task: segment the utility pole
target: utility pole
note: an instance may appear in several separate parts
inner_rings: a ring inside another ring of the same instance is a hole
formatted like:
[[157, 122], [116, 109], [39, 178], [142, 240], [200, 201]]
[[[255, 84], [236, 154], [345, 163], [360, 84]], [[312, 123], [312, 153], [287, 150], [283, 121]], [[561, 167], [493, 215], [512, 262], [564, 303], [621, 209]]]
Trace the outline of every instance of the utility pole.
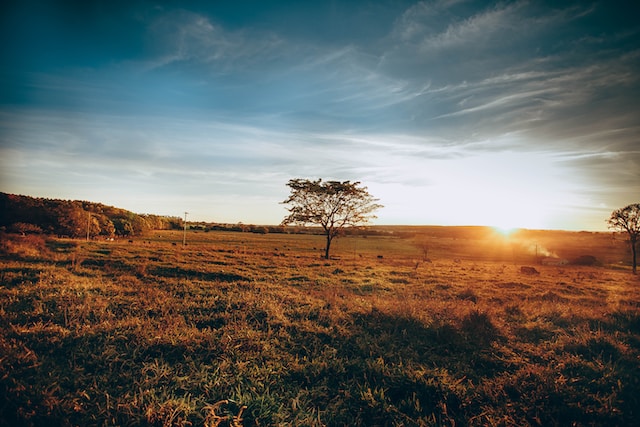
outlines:
[[185, 215], [184, 220], [184, 224], [183, 241], [183, 246], [186, 246], [186, 239], [187, 221], [187, 216], [188, 212], [185, 211], [184, 214]]

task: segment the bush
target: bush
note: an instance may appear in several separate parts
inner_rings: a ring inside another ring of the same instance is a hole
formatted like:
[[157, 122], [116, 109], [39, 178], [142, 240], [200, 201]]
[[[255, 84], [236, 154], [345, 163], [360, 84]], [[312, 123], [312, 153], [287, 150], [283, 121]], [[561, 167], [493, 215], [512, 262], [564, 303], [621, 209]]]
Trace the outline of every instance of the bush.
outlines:
[[596, 257], [591, 255], [583, 255], [578, 257], [571, 261], [571, 264], [575, 265], [590, 266], [598, 265], [600, 264]]
[[11, 225], [9, 231], [16, 233], [25, 234], [40, 234], [43, 230], [38, 226], [34, 224], [21, 222], [18, 222]]

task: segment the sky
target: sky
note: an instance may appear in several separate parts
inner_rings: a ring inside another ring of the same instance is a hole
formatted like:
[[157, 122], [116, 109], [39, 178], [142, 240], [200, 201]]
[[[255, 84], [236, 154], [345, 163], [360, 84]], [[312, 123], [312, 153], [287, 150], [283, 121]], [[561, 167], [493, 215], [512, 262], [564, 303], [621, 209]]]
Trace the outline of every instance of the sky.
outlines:
[[640, 200], [640, 3], [633, 1], [466, 1], [462, 0], [276, 1], [57, 1], [9, 0], [0, 6], [0, 191], [37, 197], [94, 201], [142, 213], [187, 217], [191, 221], [278, 225], [286, 215], [287, 182], [294, 178], [359, 181], [383, 205], [374, 224], [469, 225], [603, 231], [611, 211]]

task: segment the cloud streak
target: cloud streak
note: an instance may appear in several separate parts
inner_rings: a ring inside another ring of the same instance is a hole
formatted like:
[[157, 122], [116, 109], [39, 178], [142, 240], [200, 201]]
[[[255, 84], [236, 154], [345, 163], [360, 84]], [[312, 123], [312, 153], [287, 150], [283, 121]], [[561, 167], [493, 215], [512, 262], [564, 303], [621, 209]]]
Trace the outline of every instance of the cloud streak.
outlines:
[[[204, 3], [180, 8], [142, 3], [104, 16], [88, 15], [85, 28], [99, 28], [115, 38], [118, 28], [104, 23], [122, 22], [132, 45], [110, 42], [89, 57], [72, 54], [50, 61], [35, 43], [22, 45], [34, 64], [7, 56], [16, 67], [4, 69], [6, 101], [0, 105], [0, 126], [3, 190], [56, 197], [86, 198], [120, 205], [118, 196], [134, 210], [168, 212], [168, 206], [190, 203], [202, 218], [279, 223], [287, 180], [292, 177], [362, 180], [388, 208], [380, 212], [380, 221], [391, 223], [477, 223], [491, 220], [491, 206], [515, 216], [522, 210], [539, 212], [527, 222], [542, 227], [603, 228], [602, 207], [615, 208], [631, 202], [640, 192], [640, 154], [638, 150], [640, 70], [639, 27], [632, 19], [602, 3], [571, 2], [554, 8], [535, 2], [486, 3], [442, 1], [378, 4], [368, 11], [352, 6], [299, 6], [289, 10], [261, 4], [252, 14], [229, 12], [217, 4]], [[70, 44], [70, 52], [84, 52], [81, 42], [67, 36], [56, 22], [42, 27], [50, 46]], [[270, 208], [246, 207], [273, 200]], [[99, 41], [106, 37], [89, 33], [88, 40]], [[264, 218], [245, 217], [263, 211]], [[501, 205], [508, 199], [520, 207]], [[281, 24], [296, 19], [296, 25]], [[468, 205], [483, 205], [466, 211]]]

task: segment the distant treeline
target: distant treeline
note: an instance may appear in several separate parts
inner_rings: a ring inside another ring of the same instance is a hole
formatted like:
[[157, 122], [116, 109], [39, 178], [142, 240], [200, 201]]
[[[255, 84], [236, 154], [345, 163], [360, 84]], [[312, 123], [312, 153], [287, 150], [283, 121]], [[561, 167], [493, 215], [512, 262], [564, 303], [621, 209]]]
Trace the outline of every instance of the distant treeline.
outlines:
[[[88, 232], [90, 238], [128, 237], [141, 235], [152, 230], [162, 230], [181, 229], [185, 226], [181, 217], [164, 216], [149, 214], [137, 214], [127, 210], [89, 201], [77, 201], [41, 198], [10, 194], [0, 192], [0, 231], [27, 234], [44, 234], [75, 238], [86, 237]], [[213, 231], [248, 232], [261, 234], [276, 233], [299, 234], [324, 234], [321, 227], [277, 226], [256, 225], [239, 223], [235, 224], [226, 224], [199, 222], [188, 223], [189, 230]], [[404, 237], [411, 237], [416, 233], [395, 231], [374, 227], [357, 227], [343, 230], [345, 235], [370, 235]]]
[[[283, 226], [282, 225], [274, 226], [246, 224], [241, 223], [233, 224], [207, 223], [205, 222], [198, 222], [187, 225], [190, 230], [200, 230], [206, 232], [213, 231], [246, 232], [261, 234], [277, 233], [296, 234], [323, 235], [325, 234], [321, 227]], [[367, 227], [358, 227], [356, 228], [348, 228], [343, 230], [344, 235], [373, 236], [388, 236], [403, 237], [412, 236], [416, 233], [403, 233]]]
[[123, 209], [92, 202], [50, 199], [0, 193], [0, 227], [6, 231], [27, 234], [39, 233], [71, 237], [86, 237], [88, 232], [90, 238], [140, 235], [150, 230], [179, 229], [184, 226], [182, 219], [178, 217], [161, 216], [148, 214], [136, 214]]

